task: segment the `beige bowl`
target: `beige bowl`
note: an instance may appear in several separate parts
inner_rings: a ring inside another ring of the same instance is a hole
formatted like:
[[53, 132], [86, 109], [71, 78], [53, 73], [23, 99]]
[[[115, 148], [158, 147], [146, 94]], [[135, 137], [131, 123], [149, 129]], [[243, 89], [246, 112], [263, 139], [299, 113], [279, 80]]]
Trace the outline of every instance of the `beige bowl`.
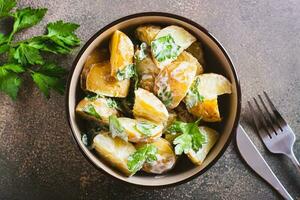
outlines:
[[[230, 58], [225, 50], [215, 37], [210, 34], [206, 29], [194, 22], [183, 17], [166, 13], [150, 12], [148, 13], [141, 13], [128, 16], [115, 21], [101, 29], [84, 45], [75, 60], [69, 78], [67, 86], [66, 100], [67, 118], [74, 138], [76, 143], [83, 154], [96, 168], [101, 169], [112, 176], [120, 180], [130, 183], [143, 186], [163, 186], [176, 184], [184, 182], [202, 174], [208, 169], [222, 156], [228, 145], [236, 129], [239, 120], [241, 105], [241, 93], [239, 83], [235, 69]], [[100, 158], [92, 151], [85, 147], [81, 140], [81, 133], [83, 122], [75, 114], [75, 107], [82, 96], [82, 92], [80, 88], [80, 74], [87, 57], [97, 46], [105, 44], [115, 30], [121, 30], [128, 33], [137, 26], [145, 23], [167, 25], [177, 25], [186, 29], [199, 39], [204, 44], [205, 56], [209, 68], [205, 69], [206, 72], [214, 72], [219, 73], [225, 76], [231, 81], [233, 88], [233, 94], [221, 96], [219, 105], [221, 114], [223, 118], [222, 123], [210, 123], [209, 126], [219, 131], [221, 136], [201, 166], [195, 166], [184, 158], [179, 159], [174, 169], [167, 173], [162, 175], [151, 175], [141, 172], [129, 178], [122, 175], [116, 170], [108, 165], [105, 161]]]

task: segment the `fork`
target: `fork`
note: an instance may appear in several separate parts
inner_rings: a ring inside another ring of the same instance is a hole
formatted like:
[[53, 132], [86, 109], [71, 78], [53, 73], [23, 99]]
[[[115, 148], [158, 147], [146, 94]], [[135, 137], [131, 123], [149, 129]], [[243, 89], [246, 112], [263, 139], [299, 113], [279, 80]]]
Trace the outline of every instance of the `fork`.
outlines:
[[266, 92], [264, 91], [264, 95], [271, 109], [271, 111], [268, 109], [266, 104], [261, 96], [262, 95], [257, 95], [260, 101], [260, 105], [257, 100], [253, 96], [253, 100], [257, 108], [256, 111], [253, 107], [249, 100], [248, 103], [256, 129], [262, 140], [265, 145], [270, 152], [277, 154], [283, 154], [287, 156], [292, 162], [296, 167], [300, 174], [300, 165], [294, 154], [293, 150], [293, 146], [296, 138], [294, 133], [290, 127], [275, 107]]

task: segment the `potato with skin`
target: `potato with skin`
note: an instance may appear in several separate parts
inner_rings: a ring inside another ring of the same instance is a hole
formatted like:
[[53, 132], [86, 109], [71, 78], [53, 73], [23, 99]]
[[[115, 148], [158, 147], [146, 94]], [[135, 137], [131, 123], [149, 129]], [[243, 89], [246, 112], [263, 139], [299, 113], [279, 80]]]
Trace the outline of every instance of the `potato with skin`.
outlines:
[[[163, 37], [170, 36], [179, 49], [178, 48], [177, 56], [173, 56], [169, 58], [167, 58], [161, 61], [160, 60], [156, 58], [155, 54], [153, 53], [153, 49], [152, 47], [152, 53], [153, 59], [156, 64], [160, 69], [164, 69], [164, 67], [168, 65], [172, 62], [177, 59], [178, 56], [194, 42], [196, 41], [196, 38], [191, 34], [187, 31], [181, 27], [173, 25], [163, 28], [156, 36], [154, 42], [158, 40]], [[161, 48], [160, 47], [161, 51], [166, 50]], [[153, 47], [153, 43], [151, 46]]]
[[151, 43], [154, 39], [158, 33], [161, 29], [161, 27], [153, 25], [142, 25], [144, 26], [140, 26], [136, 29], [135, 33], [137, 37], [141, 42], [145, 42], [147, 45], [151, 45]]
[[205, 62], [203, 46], [199, 41], [197, 41], [193, 43], [185, 50], [194, 56], [203, 67], [207, 66], [206, 65], [206, 62]]
[[111, 76], [117, 78], [117, 72], [122, 70], [127, 66], [133, 64], [134, 51], [134, 47], [132, 42], [128, 36], [122, 32], [118, 30], [116, 31], [115, 31], [110, 41], [109, 47], [110, 49], [111, 57], [110, 55], [111, 71]]
[[154, 89], [155, 93], [165, 104], [170, 110], [176, 108], [186, 95], [193, 81], [197, 71], [197, 66], [193, 63], [188, 60], [184, 61], [180, 60], [181, 61], [175, 61], [170, 64], [163, 69], [155, 79], [155, 85]]
[[166, 172], [172, 169], [174, 166], [176, 162], [176, 157], [171, 144], [166, 140], [162, 138], [160, 138], [155, 141], [156, 142], [150, 143], [157, 147], [158, 153], [156, 154], [157, 160], [150, 163], [146, 163], [144, 164], [142, 169], [146, 172], [148, 173], [161, 174]]
[[86, 97], [80, 101], [76, 107], [76, 113], [85, 118], [89, 120], [92, 120], [100, 124], [108, 125], [109, 123], [109, 117], [110, 115], [114, 115], [118, 116], [118, 111], [114, 108], [110, 107], [107, 101], [107, 99], [101, 97], [95, 98], [90, 98], [90, 99]]
[[[232, 92], [231, 88], [231, 84], [228, 79], [221, 75], [212, 73], [208, 73], [206, 74], [202, 74], [196, 77], [195, 79], [199, 79], [198, 86], [197, 84], [197, 89], [199, 93], [203, 98], [203, 100], [198, 102], [194, 105], [192, 107], [188, 107], [188, 111], [195, 116], [200, 117], [205, 121], [210, 122], [216, 122], [221, 121], [221, 119], [218, 106], [217, 96], [220, 95], [225, 94], [229, 94]], [[188, 98], [190, 98], [189, 94], [188, 94], [185, 99], [186, 102]]]
[[196, 75], [202, 74], [204, 71], [202, 66], [194, 56], [186, 51], [184, 51], [177, 57], [176, 62], [185, 61], [189, 62], [197, 66], [197, 70]]
[[138, 88], [135, 92], [135, 100], [133, 109], [133, 113], [136, 119], [137, 118], [141, 118], [146, 119], [150, 121], [163, 124], [167, 122], [169, 115], [167, 110], [164, 104], [152, 93], [148, 91], [141, 88]]
[[113, 138], [111, 137], [109, 132], [102, 132], [93, 138], [93, 146], [97, 153], [114, 167], [119, 170], [127, 176], [131, 176], [133, 174], [129, 170], [127, 166], [127, 163], [128, 157], [136, 151], [135, 147], [130, 143], [123, 140], [117, 137]]
[[134, 119], [123, 117], [118, 118], [118, 119], [121, 125], [125, 130], [126, 133], [128, 137], [128, 141], [135, 143], [145, 142], [149, 143], [154, 141], [162, 135], [163, 126], [160, 124], [156, 124], [147, 120], [141, 119]]
[[92, 92], [98, 94], [110, 97], [125, 97], [127, 96], [130, 84], [130, 80], [127, 79], [122, 81], [118, 81], [113, 77], [112, 77], [110, 73], [111, 71], [111, 67], [110, 63], [108, 61], [104, 62], [95, 64], [92, 65], [89, 70], [86, 74], [82, 74], [83, 77], [84, 75], [85, 83], [82, 84], [84, 90]]
[[201, 146], [203, 147], [201, 148], [196, 152], [194, 150], [190, 150], [190, 151], [187, 155], [192, 162], [196, 165], [201, 165], [209, 152], [214, 145], [217, 141], [219, 137], [219, 134], [215, 130], [208, 127], [200, 126], [202, 127], [199, 127], [201, 133], [205, 135], [207, 139], [207, 142]]

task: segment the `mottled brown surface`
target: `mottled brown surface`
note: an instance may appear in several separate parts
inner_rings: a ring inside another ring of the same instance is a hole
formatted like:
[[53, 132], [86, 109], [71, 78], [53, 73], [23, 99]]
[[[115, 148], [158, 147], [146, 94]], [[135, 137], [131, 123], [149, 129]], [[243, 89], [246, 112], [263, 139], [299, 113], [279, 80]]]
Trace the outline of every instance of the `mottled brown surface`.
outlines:
[[[232, 143], [223, 156], [207, 173], [188, 183], [174, 187], [162, 189], [143, 189], [128, 185], [112, 179], [89, 164], [81, 154], [72, 140], [65, 117], [64, 97], [53, 93], [52, 98], [48, 101], [41, 95], [33, 84], [25, 81], [26, 86], [22, 88], [17, 102], [13, 102], [6, 96], [0, 94], [0, 199], [154, 199], [279, 199], [278, 195], [263, 181], [254, 174], [239, 158], [235, 147]], [[185, 16], [201, 24], [213, 33], [223, 44], [229, 52], [237, 69], [241, 81], [243, 100], [242, 124], [276, 174], [295, 199], [300, 199], [300, 176], [289, 162], [284, 157], [272, 155], [265, 150], [254, 131], [247, 124], [247, 115], [246, 100], [263, 90], [269, 92], [275, 103], [297, 135], [297, 141], [295, 145], [296, 156], [300, 158], [300, 27], [300, 2], [296, 0], [283, 1], [279, 0], [252, 1], [248, 0], [230, 0], [226, 1], [216, 0], [165, 1], [159, 0], [148, 1], [144, 0], [114, 1], [87, 0], [83, 1], [67, 0], [63, 1], [59, 0], [20, 0], [19, 6], [43, 6], [49, 8], [48, 14], [42, 24], [60, 19], [78, 22], [81, 26], [78, 33], [84, 42], [98, 30], [112, 21], [126, 15], [144, 11], [164, 11]], [[78, 49], [69, 56], [60, 58], [60, 63], [69, 69]], [[42, 32], [42, 25], [24, 32], [22, 38]]]

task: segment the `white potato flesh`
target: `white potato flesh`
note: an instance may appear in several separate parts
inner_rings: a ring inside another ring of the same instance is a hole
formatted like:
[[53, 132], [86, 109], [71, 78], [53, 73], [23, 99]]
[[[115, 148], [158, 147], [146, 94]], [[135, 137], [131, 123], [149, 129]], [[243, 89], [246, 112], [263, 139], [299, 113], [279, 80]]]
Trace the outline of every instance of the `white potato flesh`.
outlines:
[[157, 155], [156, 153], [157, 160], [153, 162], [144, 164], [142, 169], [146, 172], [150, 173], [159, 174], [165, 173], [173, 168], [176, 162], [176, 157], [171, 144], [166, 140], [162, 138], [159, 138], [159, 139], [152, 143], [150, 143], [157, 147], [158, 151]]
[[133, 44], [129, 37], [125, 34], [123, 32], [116, 30], [118, 31], [115, 31], [111, 39], [110, 44], [110, 49], [111, 57], [110, 55], [111, 70], [111, 74], [113, 77], [117, 77], [117, 72], [124, 69], [127, 65], [133, 64], [134, 48]]
[[161, 27], [152, 25], [142, 25], [144, 26], [140, 26], [136, 29], [136, 33], [135, 31], [137, 37], [141, 42], [145, 42], [147, 45], [151, 45], [151, 43], [161, 29]]
[[202, 134], [206, 135], [207, 141], [203, 146], [202, 144], [202, 148], [201, 148], [196, 152], [193, 150], [189, 150], [191, 151], [187, 154], [190, 159], [193, 163], [197, 165], [201, 165], [211, 149], [219, 138], [219, 135], [217, 131], [208, 127], [201, 126], [199, 128]]
[[133, 113], [136, 118], [141, 118], [146, 119], [150, 121], [163, 124], [167, 122], [169, 115], [167, 110], [164, 104], [152, 93], [148, 91], [141, 88], [138, 88], [135, 92], [135, 100], [133, 109]]
[[[92, 99], [85, 98], [81, 100], [76, 107], [76, 113], [87, 119], [90, 119], [97, 122], [101, 124], [107, 124], [108, 126], [109, 121], [109, 117], [110, 115], [114, 115], [118, 116], [118, 112], [115, 108], [109, 107], [108, 102], [107, 104], [107, 99], [103, 98], [100, 98]], [[88, 109], [91, 105], [99, 116], [98, 118], [92, 115], [87, 112], [87, 107]]]
[[[176, 45], [178, 45], [180, 48], [178, 54], [179, 55], [194, 42], [196, 41], [196, 38], [191, 34], [187, 31], [181, 27], [173, 25], [169, 26], [168, 26], [160, 30], [158, 34], [156, 35], [155, 39], [158, 39], [162, 37], [170, 35], [173, 39]], [[172, 61], [176, 60], [176, 57], [167, 59], [163, 61], [160, 62], [153, 56], [154, 61], [159, 68], [162, 69], [166, 66], [170, 64]]]
[[[118, 118], [118, 119], [121, 125], [125, 130], [126, 133], [128, 137], [128, 141], [135, 143], [144, 142], [152, 142], [158, 138], [161, 137], [163, 128], [164, 127], [160, 124], [156, 124], [147, 120], [139, 119], [134, 119], [123, 117]], [[144, 125], [143, 124], [147, 127], [148, 126], [149, 128], [147, 133], [145, 133], [137, 127]]]
[[111, 71], [111, 66], [109, 62], [105, 62], [101, 63], [93, 64], [87, 74], [85, 74], [85, 82], [84, 89], [91, 92], [102, 95], [110, 97], [125, 97], [127, 96], [130, 84], [130, 80], [127, 79], [122, 81], [118, 81], [113, 77], [112, 77], [110, 73]]
[[113, 138], [112, 138], [108, 132], [103, 132], [94, 137], [93, 141], [93, 145], [97, 153], [114, 167], [118, 169], [126, 175], [128, 176], [132, 175], [127, 166], [127, 163], [128, 157], [136, 151], [135, 147], [130, 143], [123, 140], [117, 137]]
[[189, 62], [197, 67], [197, 70], [196, 75], [202, 74], [203, 72], [204, 71], [202, 66], [194, 56], [186, 51], [183, 51], [177, 58], [175, 61], [178, 62], [184, 61]]

